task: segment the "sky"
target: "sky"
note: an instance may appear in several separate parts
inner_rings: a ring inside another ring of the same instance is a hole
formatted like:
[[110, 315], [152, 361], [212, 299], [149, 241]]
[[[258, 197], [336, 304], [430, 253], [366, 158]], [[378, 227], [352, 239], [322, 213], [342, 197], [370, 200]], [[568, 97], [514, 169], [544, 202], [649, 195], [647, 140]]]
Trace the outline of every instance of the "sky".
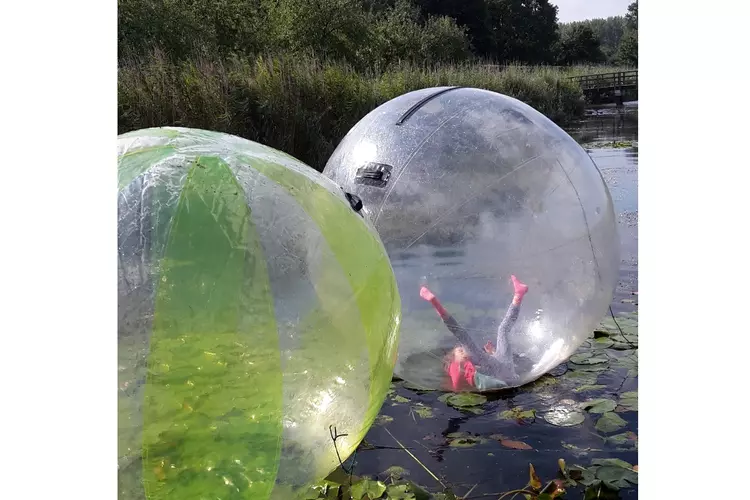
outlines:
[[558, 6], [558, 22], [564, 22], [579, 21], [588, 19], [599, 18], [604, 18], [612, 16], [620, 15], [624, 16], [627, 12], [627, 7], [633, 0], [550, 0], [550, 3]]

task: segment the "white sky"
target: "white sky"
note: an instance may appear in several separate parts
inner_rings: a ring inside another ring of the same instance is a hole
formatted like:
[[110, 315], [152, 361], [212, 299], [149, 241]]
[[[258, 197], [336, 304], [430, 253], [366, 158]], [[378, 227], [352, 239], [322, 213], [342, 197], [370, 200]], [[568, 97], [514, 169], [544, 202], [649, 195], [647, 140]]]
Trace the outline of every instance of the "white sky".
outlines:
[[633, 0], [550, 0], [550, 3], [558, 6], [558, 22], [566, 22], [577, 21], [596, 18], [604, 18], [612, 16], [620, 15], [624, 16], [627, 12], [627, 7]]

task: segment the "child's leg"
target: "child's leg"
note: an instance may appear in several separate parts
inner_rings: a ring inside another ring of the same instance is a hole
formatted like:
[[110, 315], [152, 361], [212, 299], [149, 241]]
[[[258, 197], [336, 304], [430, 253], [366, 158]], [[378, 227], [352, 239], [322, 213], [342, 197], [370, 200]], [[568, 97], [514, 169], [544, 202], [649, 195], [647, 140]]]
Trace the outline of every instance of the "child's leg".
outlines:
[[473, 357], [481, 359], [484, 352], [473, 340], [465, 329], [457, 322], [453, 316], [448, 313], [439, 301], [429, 289], [422, 287], [420, 291], [420, 296], [425, 300], [430, 302], [438, 313], [446, 326], [451, 332]]
[[474, 387], [480, 391], [494, 390], [501, 389], [509, 387], [507, 383], [497, 378], [485, 375], [475, 371], [474, 376]]
[[512, 362], [510, 351], [510, 347], [509, 338], [510, 332], [518, 317], [521, 303], [525, 294], [528, 290], [528, 286], [520, 282], [515, 276], [511, 276], [514, 288], [514, 296], [512, 302], [508, 308], [504, 317], [498, 328], [495, 352], [492, 355], [497, 359]]

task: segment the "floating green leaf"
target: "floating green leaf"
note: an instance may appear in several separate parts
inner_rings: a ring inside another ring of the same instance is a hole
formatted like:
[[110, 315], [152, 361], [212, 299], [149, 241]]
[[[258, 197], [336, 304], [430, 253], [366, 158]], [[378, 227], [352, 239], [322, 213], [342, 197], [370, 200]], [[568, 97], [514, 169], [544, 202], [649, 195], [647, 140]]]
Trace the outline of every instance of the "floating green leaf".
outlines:
[[484, 404], [487, 400], [486, 396], [480, 394], [467, 392], [463, 392], [459, 393], [447, 393], [437, 398], [441, 401], [453, 407], [461, 409], [469, 409]]
[[632, 469], [633, 465], [623, 460], [616, 458], [597, 458], [592, 460], [592, 466], [614, 466], [628, 469]]
[[614, 465], [605, 465], [600, 467], [596, 471], [596, 477], [604, 483], [608, 487], [612, 489], [617, 490], [630, 487], [631, 484], [638, 484], [638, 473], [630, 469]]
[[447, 438], [456, 438], [467, 437], [471, 437], [471, 434], [467, 432], [461, 432], [453, 432], [446, 435]]
[[408, 403], [409, 401], [409, 399], [399, 395], [397, 395], [392, 398], [392, 399], [395, 403], [393, 404], [402, 403]]
[[405, 381], [402, 386], [403, 388], [411, 390], [415, 392], [434, 392], [434, 389], [429, 389], [407, 381]]
[[472, 447], [485, 441], [482, 438], [469, 436], [464, 437], [458, 437], [449, 441], [449, 446], [454, 447], [461, 448]]
[[408, 484], [393, 484], [387, 486], [386, 492], [388, 500], [411, 500], [416, 498], [415, 494], [411, 492]]
[[549, 387], [559, 384], [558, 378], [548, 375], [544, 375], [538, 379], [528, 386], [531, 391], [538, 392]]
[[629, 447], [633, 447], [637, 448], [638, 444], [638, 439], [636, 434], [630, 430], [626, 432], [607, 437], [607, 442], [608, 442], [617, 446]]
[[592, 351], [582, 352], [577, 353], [570, 357], [569, 362], [578, 365], [594, 365], [598, 364], [607, 363], [610, 359], [604, 354], [596, 353]]
[[573, 465], [568, 467], [568, 474], [571, 479], [585, 486], [590, 486], [596, 483], [596, 476], [594, 471], [585, 468], [577, 465]]
[[598, 452], [602, 449], [590, 448], [582, 448], [575, 445], [563, 442], [561, 444], [563, 448], [569, 450], [576, 456], [582, 456], [587, 454], [591, 452]]
[[627, 411], [638, 411], [638, 395], [637, 391], [632, 391], [621, 394], [619, 404], [619, 406], [623, 408]]
[[[444, 492], [435, 493], [434, 500], [457, 500], [457, 498], [453, 492], [448, 489], [447, 488]], [[426, 496], [424, 500], [428, 500]], [[429, 498], [433, 498], [431, 495]], [[421, 498], [417, 500], [422, 500]]]
[[573, 426], [581, 424], [585, 419], [584, 413], [570, 405], [559, 405], [554, 407], [548, 412], [544, 414], [544, 419], [549, 423], [556, 426]]
[[[598, 372], [593, 372], [577, 370], [572, 370], [568, 372], [562, 377], [568, 382], [577, 386], [586, 385], [592, 385], [596, 384], [599, 374]], [[596, 366], [607, 366], [605, 365], [593, 365]], [[582, 366], [580, 365], [573, 365], [576, 366]]]
[[393, 417], [386, 415], [381, 414], [376, 418], [375, 423], [378, 425], [385, 425], [393, 421]]
[[626, 350], [637, 349], [638, 345], [638, 337], [634, 335], [618, 335], [612, 339], [613, 341], [611, 348], [615, 350]]
[[499, 413], [498, 418], [507, 420], [511, 420], [519, 422], [528, 423], [532, 423], [535, 419], [536, 414], [536, 410], [532, 409], [528, 410], [525, 410], [521, 407], [515, 407], [513, 408]]
[[414, 406], [413, 405], [412, 410], [422, 418], [426, 419], [427, 418], [433, 418], [433, 413], [432, 408], [426, 406], [420, 403], [416, 403], [418, 404]]
[[612, 411], [616, 408], [617, 404], [615, 401], [609, 399], [603, 398], [588, 400], [580, 404], [580, 408], [589, 411], [589, 413], [597, 414], [601, 414]]
[[396, 481], [400, 480], [409, 475], [409, 472], [405, 468], [397, 466], [391, 466], [382, 473], [392, 481]]
[[383, 482], [365, 478], [352, 485], [351, 489], [351, 493], [353, 500], [358, 500], [367, 499], [372, 500], [380, 498], [386, 490], [386, 486]]
[[611, 433], [616, 431], [626, 426], [627, 422], [620, 417], [616, 412], [609, 412], [605, 413], [600, 417], [595, 426], [598, 431], [605, 433]]
[[596, 338], [591, 344], [592, 348], [599, 349], [605, 349], [610, 348], [616, 343], [612, 339], [604, 337], [600, 338]]
[[607, 385], [598, 385], [586, 384], [574, 389], [573, 392], [579, 393], [599, 390], [606, 389]]

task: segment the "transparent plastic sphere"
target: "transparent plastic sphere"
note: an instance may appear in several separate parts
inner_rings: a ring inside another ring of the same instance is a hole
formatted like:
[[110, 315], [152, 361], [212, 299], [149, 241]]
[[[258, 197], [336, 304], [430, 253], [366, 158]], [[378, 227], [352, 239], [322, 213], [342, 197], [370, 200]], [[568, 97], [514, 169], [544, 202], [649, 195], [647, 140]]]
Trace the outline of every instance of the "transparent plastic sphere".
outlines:
[[335, 440], [342, 461], [351, 454], [374, 421], [389, 388], [397, 350], [400, 300], [389, 259], [376, 232], [351, 206], [340, 187], [294, 158], [265, 146], [225, 134], [180, 128], [146, 129], [119, 136], [118, 243], [119, 499], [251, 498], [293, 498], [297, 490], [324, 477], [339, 464], [330, 429], [348, 435]]
[[[378, 231], [392, 261], [402, 299], [403, 321], [396, 374], [413, 384], [428, 388], [478, 391], [527, 384], [569, 358], [607, 311], [616, 284], [619, 256], [613, 203], [603, 178], [586, 152], [564, 131], [539, 112], [516, 99], [493, 92], [469, 88], [443, 87], [414, 91], [390, 100], [368, 114], [348, 132], [329, 160], [323, 173], [344, 189], [363, 198], [364, 211]], [[489, 374], [500, 384], [452, 386], [446, 373], [456, 345], [467, 345], [446, 327], [434, 307], [420, 296], [421, 285], [427, 285], [473, 343], [476, 352], [469, 352], [478, 373]], [[506, 353], [496, 350], [500, 324], [514, 296], [511, 274], [529, 286], [512, 329], [504, 334]], [[512, 368], [510, 376], [499, 376], [497, 368]], [[484, 347], [489, 342], [493, 359], [488, 361]]]

